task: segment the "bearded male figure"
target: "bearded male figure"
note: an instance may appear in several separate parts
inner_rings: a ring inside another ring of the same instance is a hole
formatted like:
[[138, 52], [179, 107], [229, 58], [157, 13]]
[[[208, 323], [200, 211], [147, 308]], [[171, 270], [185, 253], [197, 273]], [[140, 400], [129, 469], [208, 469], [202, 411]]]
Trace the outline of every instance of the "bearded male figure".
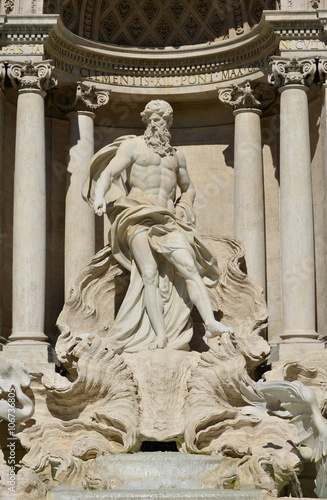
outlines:
[[[218, 268], [216, 259], [201, 240], [196, 232], [193, 206], [195, 191], [187, 170], [184, 155], [171, 146], [169, 128], [172, 124], [173, 110], [166, 101], [156, 100], [148, 103], [141, 115], [147, 127], [144, 136], [130, 136], [122, 137], [96, 154], [91, 162], [90, 176], [86, 183], [83, 196], [91, 204], [98, 215], [107, 214], [111, 223], [109, 238], [112, 254], [119, 263], [131, 272], [130, 285], [114, 324], [108, 333], [108, 342], [114, 349], [132, 352], [139, 350], [169, 347], [186, 350], [192, 335], [190, 316], [192, 305], [196, 306], [203, 320], [208, 338], [233, 331], [215, 319], [206, 286], [216, 286], [218, 278]], [[176, 205], [176, 187], [180, 187], [181, 197]]]

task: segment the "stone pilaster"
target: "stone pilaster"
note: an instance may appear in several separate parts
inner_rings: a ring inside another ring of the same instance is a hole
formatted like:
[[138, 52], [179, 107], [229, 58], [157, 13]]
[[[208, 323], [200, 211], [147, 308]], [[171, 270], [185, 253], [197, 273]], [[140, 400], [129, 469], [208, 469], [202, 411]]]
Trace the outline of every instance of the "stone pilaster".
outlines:
[[46, 187], [45, 152], [44, 98], [46, 94], [46, 90], [56, 83], [51, 75], [52, 67], [49, 60], [34, 64], [29, 61], [24, 63], [8, 63], [8, 74], [14, 87], [18, 89], [15, 159], [14, 194], [13, 251], [13, 317], [12, 334], [7, 348], [12, 354], [14, 346], [19, 348], [19, 354], [27, 364], [34, 359], [35, 364], [39, 364], [41, 359], [35, 353], [38, 345], [43, 361], [47, 362], [48, 350], [47, 337], [44, 332], [46, 253]]
[[235, 120], [234, 149], [234, 224], [235, 238], [242, 242], [245, 248], [246, 265], [249, 276], [253, 278], [260, 283], [264, 290], [266, 289], [265, 240], [263, 170], [262, 159], [262, 147], [260, 117], [262, 113], [261, 109], [270, 105], [275, 97], [274, 90], [262, 84], [252, 84], [249, 80], [240, 85], [234, 85], [230, 88], [219, 91], [219, 99], [233, 109]]
[[313, 80], [316, 69], [315, 61], [311, 59], [286, 59], [275, 55], [272, 59], [272, 73], [270, 77], [270, 82], [277, 86], [281, 95], [280, 110], [280, 220], [281, 242], [283, 331], [281, 335], [283, 341], [280, 346], [280, 359], [291, 358], [294, 353], [294, 343], [297, 344], [297, 357], [302, 347], [304, 353], [315, 355], [315, 351], [323, 347], [322, 343], [317, 342], [318, 336], [315, 325], [315, 276], [314, 253], [313, 211], [309, 119], [307, 92]]
[[[324, 180], [324, 194], [325, 192], [324, 211], [323, 216], [325, 221], [327, 221], [327, 200], [326, 196], [327, 190], [327, 58], [321, 58], [318, 63], [318, 68], [320, 79], [322, 86], [321, 97], [322, 95], [322, 102], [320, 126], [321, 147], [322, 149], [321, 154], [321, 158]], [[318, 260], [322, 259], [325, 253], [326, 241], [322, 231], [315, 243], [315, 255]], [[325, 287], [316, 292], [322, 295], [321, 300], [326, 301], [326, 281], [325, 283]], [[319, 309], [319, 302], [316, 308]]]
[[101, 106], [109, 103], [109, 92], [97, 90], [93, 87], [88, 87], [78, 84], [76, 90], [70, 87], [60, 90], [55, 97], [55, 105], [67, 113], [69, 121], [69, 137], [70, 157], [68, 167], [65, 221], [65, 296], [68, 300], [70, 288], [80, 271], [84, 268], [95, 253], [95, 220], [94, 212], [83, 200], [81, 194], [82, 185], [91, 159], [94, 154], [94, 112]]
[[[3, 144], [4, 136], [4, 99], [5, 101], [4, 92], [4, 83], [6, 72], [4, 63], [0, 63], [0, 185], [1, 183], [0, 197], [3, 201], [3, 195], [2, 191], [3, 187], [3, 150], [4, 142]], [[3, 231], [3, 215], [2, 213], [3, 209], [3, 205], [0, 209], [0, 270], [2, 267], [2, 249], [3, 237], [2, 239]], [[2, 305], [0, 301], [0, 348], [1, 350], [2, 338]]]

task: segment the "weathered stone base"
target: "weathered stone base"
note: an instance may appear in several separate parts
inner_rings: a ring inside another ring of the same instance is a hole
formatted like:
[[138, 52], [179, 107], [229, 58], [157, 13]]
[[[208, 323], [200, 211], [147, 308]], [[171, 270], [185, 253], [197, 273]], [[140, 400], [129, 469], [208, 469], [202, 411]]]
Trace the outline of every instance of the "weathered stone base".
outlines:
[[116, 490], [97, 491], [73, 490], [65, 490], [60, 489], [51, 491], [48, 495], [48, 500], [137, 500], [155, 500], [159, 499], [170, 500], [202, 500], [217, 499], [226, 500], [230, 499], [239, 500], [265, 500], [269, 497], [264, 493], [259, 491], [251, 491], [243, 492], [239, 490], [221, 490], [213, 489], [191, 490], [170, 489], [168, 490], [140, 490], [136, 491]]
[[5, 354], [7, 359], [13, 361], [17, 359], [23, 362], [26, 369], [29, 373], [44, 373], [44, 371], [55, 368], [55, 363], [58, 363], [54, 350], [48, 343], [44, 342], [22, 341], [20, 342], [10, 342], [3, 347], [3, 351]]
[[285, 340], [279, 344], [279, 359], [280, 361], [317, 360], [321, 359], [326, 360], [327, 352], [325, 342], [316, 340], [305, 340], [299, 341], [289, 340]]

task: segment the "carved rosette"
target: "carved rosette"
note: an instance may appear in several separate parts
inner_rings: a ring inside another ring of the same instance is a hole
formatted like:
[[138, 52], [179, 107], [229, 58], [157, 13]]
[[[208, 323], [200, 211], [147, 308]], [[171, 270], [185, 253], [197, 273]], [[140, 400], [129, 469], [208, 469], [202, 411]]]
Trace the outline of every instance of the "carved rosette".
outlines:
[[272, 104], [275, 98], [275, 91], [270, 87], [262, 83], [251, 83], [250, 80], [246, 80], [242, 85], [238, 85], [232, 84], [231, 87], [224, 89], [218, 91], [218, 99], [223, 103], [235, 110], [244, 108], [247, 109], [251, 108], [260, 109], [266, 108]]
[[54, 100], [54, 105], [62, 111], [66, 112], [79, 111], [83, 111], [94, 112], [100, 107], [107, 104], [109, 101], [110, 90], [98, 90], [93, 86], [89, 87], [79, 82], [77, 85], [76, 89], [69, 86], [64, 87], [55, 93]]
[[52, 75], [52, 71], [55, 67], [51, 65], [51, 60], [48, 60], [37, 63], [33, 63], [32, 61], [26, 61], [23, 63], [9, 63], [8, 68], [8, 75], [14, 87], [19, 90], [30, 91], [46, 91], [54, 87], [57, 83], [56, 79]]
[[309, 87], [313, 81], [316, 70], [315, 59], [302, 59], [295, 57], [291, 59], [286, 59], [280, 56], [273, 56], [270, 63], [272, 67], [272, 72], [268, 77], [269, 82], [278, 87], [281, 87], [289, 85], [304, 85]]

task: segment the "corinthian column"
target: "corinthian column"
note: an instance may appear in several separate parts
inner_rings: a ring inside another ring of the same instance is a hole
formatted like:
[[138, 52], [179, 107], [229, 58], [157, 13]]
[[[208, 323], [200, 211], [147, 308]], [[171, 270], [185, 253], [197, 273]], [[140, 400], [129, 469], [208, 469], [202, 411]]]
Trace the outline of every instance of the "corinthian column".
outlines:
[[65, 221], [65, 298], [68, 299], [70, 288], [79, 273], [94, 255], [95, 251], [95, 218], [93, 210], [83, 201], [81, 194], [82, 185], [91, 159], [94, 154], [94, 125], [93, 120], [95, 116], [94, 112], [101, 106], [109, 103], [109, 92], [97, 90], [93, 87], [88, 87], [78, 84], [76, 90], [66, 88], [58, 92], [55, 98], [55, 105], [66, 112], [69, 120], [69, 137], [70, 157], [68, 167]]
[[264, 200], [261, 129], [260, 118], [262, 113], [261, 109], [272, 103], [275, 97], [274, 91], [263, 84], [251, 84], [249, 80], [239, 86], [234, 85], [230, 88], [221, 90], [219, 94], [219, 100], [233, 109], [235, 118], [234, 151], [234, 237], [243, 243], [245, 250], [246, 263], [249, 276], [253, 278], [260, 283], [264, 290], [266, 289], [265, 242]]
[[[311, 171], [310, 136], [307, 92], [313, 80], [316, 68], [314, 60], [309, 59], [285, 59], [275, 55], [272, 59], [272, 73], [269, 80], [278, 87], [281, 94], [280, 111], [280, 215], [281, 237], [282, 291], [283, 319], [283, 331], [280, 337], [288, 344], [313, 343], [318, 336], [315, 326], [315, 276], [314, 253], [313, 210]], [[293, 346], [289, 347], [282, 346], [281, 357], [292, 357]], [[302, 350], [307, 351], [310, 346], [306, 345]]]
[[13, 251], [13, 315], [12, 334], [9, 339], [12, 344], [37, 344], [48, 342], [44, 331], [45, 283], [46, 233], [45, 146], [44, 107], [44, 97], [49, 86], [55, 84], [51, 75], [52, 67], [48, 60], [35, 64], [31, 62], [19, 63], [10, 63], [8, 67], [8, 74], [13, 84], [18, 90], [15, 159], [14, 194]]

